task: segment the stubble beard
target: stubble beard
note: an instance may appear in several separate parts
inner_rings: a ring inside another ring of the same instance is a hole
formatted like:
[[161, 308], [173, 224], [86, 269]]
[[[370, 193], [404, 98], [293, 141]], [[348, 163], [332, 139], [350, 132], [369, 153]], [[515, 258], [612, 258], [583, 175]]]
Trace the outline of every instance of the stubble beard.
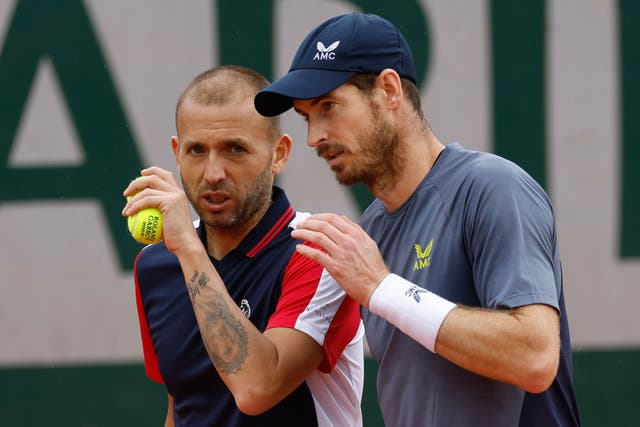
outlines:
[[[214, 185], [203, 183], [195, 190], [185, 184], [184, 178], [180, 176], [188, 199], [199, 217], [209, 229], [228, 232], [243, 229], [249, 226], [253, 227], [262, 217], [270, 205], [272, 195], [271, 164], [269, 164], [254, 180], [248, 187], [248, 191], [244, 199], [238, 199], [238, 193], [236, 188], [226, 181], [222, 181]], [[230, 212], [213, 213], [201, 208], [198, 204], [202, 194], [208, 191], [223, 191], [231, 195], [236, 203], [235, 209]]]
[[357, 161], [349, 167], [340, 164], [332, 168], [339, 183], [347, 186], [362, 182], [373, 192], [392, 187], [396, 182], [406, 162], [399, 152], [400, 139], [398, 133], [389, 121], [383, 118], [377, 105], [371, 102], [371, 110], [370, 123], [356, 139], [357, 147], [355, 154]]

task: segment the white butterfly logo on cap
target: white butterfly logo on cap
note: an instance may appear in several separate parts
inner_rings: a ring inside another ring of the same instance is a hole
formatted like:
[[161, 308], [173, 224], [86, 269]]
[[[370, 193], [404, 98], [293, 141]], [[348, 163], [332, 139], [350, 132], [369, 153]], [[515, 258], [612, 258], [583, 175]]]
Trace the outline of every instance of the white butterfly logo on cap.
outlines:
[[321, 41], [317, 42], [316, 47], [318, 52], [314, 56], [313, 60], [325, 60], [329, 59], [330, 60], [335, 59], [335, 54], [333, 51], [339, 46], [340, 42], [339, 40], [334, 42], [327, 47]]

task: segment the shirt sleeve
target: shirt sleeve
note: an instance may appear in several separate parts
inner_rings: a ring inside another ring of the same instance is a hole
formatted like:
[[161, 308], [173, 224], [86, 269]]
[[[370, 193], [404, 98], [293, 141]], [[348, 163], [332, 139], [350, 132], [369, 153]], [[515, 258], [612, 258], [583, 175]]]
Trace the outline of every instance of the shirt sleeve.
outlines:
[[143, 351], [145, 370], [148, 377], [152, 380], [159, 383], [164, 383], [159, 367], [157, 356], [154, 348], [147, 321], [141, 296], [137, 271], [138, 261], [140, 255], [139, 254], [134, 263], [134, 274], [136, 297], [136, 303]]
[[267, 329], [277, 327], [285, 327], [297, 329], [309, 335], [323, 347], [325, 357], [319, 368], [323, 372], [330, 372], [342, 353], [347, 344], [352, 340], [356, 333], [360, 322], [359, 307], [356, 301], [347, 296], [331, 276], [317, 263], [295, 251], [284, 272], [282, 283], [282, 292], [275, 311], [268, 322]]
[[541, 303], [558, 308], [561, 279], [554, 271], [560, 271], [560, 267], [553, 265], [558, 262], [554, 218], [550, 203], [545, 192], [529, 175], [513, 164], [504, 162], [491, 162], [482, 166], [478, 172], [478, 179], [469, 195], [464, 222], [464, 230], [468, 253], [473, 267], [474, 281], [477, 293], [483, 306], [491, 308], [512, 308], [528, 304]]

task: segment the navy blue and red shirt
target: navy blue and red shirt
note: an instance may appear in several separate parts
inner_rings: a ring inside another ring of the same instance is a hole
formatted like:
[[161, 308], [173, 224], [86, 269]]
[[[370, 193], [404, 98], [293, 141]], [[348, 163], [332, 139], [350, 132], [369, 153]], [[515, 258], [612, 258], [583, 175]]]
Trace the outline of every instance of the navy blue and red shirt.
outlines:
[[[138, 255], [134, 269], [137, 302], [146, 371], [151, 380], [163, 383], [174, 400], [174, 420], [176, 426], [246, 426], [285, 425], [294, 420], [297, 425], [358, 425], [361, 421], [360, 406], [363, 372], [362, 347], [362, 331], [357, 303], [346, 295], [320, 265], [296, 252], [294, 247], [302, 241], [292, 239], [290, 233], [302, 214], [294, 211], [282, 189], [273, 187], [273, 203], [262, 219], [240, 244], [221, 260], [209, 258], [224, 282], [231, 297], [258, 330], [263, 331], [271, 327], [291, 327], [305, 332], [323, 346], [325, 358], [314, 374], [275, 407], [258, 416], [249, 416], [239, 411], [232, 395], [216, 371], [204, 346], [178, 259], [161, 243], [145, 247]], [[207, 247], [204, 226], [196, 221], [197, 232]]]

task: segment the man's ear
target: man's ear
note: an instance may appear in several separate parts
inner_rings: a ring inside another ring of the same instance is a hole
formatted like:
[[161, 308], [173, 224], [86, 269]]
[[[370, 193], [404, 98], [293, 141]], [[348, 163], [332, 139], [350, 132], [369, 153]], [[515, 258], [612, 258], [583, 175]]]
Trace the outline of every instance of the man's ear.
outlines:
[[385, 97], [384, 101], [390, 109], [398, 109], [403, 98], [403, 92], [401, 79], [395, 70], [389, 69], [384, 69], [378, 76], [376, 82], [377, 86], [384, 91]]
[[180, 168], [179, 161], [180, 145], [179, 141], [178, 136], [172, 136], [171, 139], [171, 147], [175, 157], [177, 166], [179, 172]]
[[277, 137], [277, 139], [274, 144], [273, 152], [272, 171], [274, 175], [280, 174], [284, 169], [290, 155], [292, 143], [291, 137], [288, 134], [284, 133]]

